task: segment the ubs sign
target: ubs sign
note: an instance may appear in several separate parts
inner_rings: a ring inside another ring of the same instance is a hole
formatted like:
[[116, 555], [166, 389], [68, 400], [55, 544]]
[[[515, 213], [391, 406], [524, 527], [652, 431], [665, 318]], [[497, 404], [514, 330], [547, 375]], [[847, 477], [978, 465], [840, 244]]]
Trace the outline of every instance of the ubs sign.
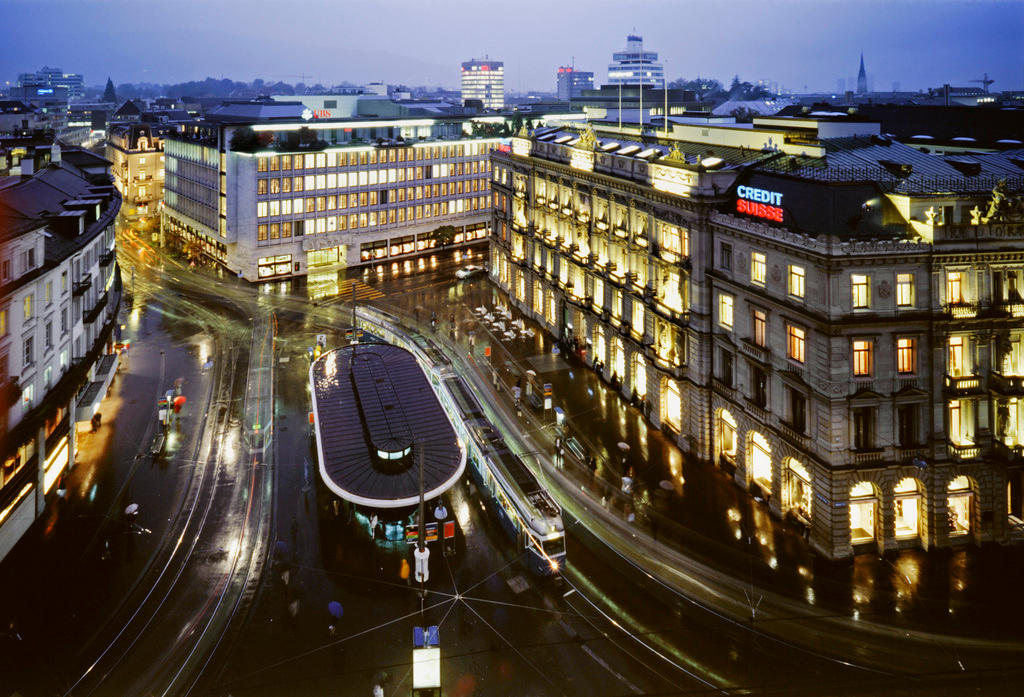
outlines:
[[737, 191], [737, 201], [736, 210], [741, 213], [755, 216], [781, 223], [783, 222], [783, 210], [781, 206], [782, 193], [746, 186], [738, 186]]

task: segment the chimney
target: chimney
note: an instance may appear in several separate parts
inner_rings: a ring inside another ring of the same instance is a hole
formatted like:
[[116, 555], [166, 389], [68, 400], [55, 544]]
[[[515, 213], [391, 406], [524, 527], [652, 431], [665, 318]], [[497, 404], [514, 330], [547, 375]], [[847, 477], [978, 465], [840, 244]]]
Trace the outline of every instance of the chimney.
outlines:
[[59, 164], [61, 161], [61, 149], [59, 143], [55, 140], [51, 146], [51, 153], [50, 160], [51, 164]]

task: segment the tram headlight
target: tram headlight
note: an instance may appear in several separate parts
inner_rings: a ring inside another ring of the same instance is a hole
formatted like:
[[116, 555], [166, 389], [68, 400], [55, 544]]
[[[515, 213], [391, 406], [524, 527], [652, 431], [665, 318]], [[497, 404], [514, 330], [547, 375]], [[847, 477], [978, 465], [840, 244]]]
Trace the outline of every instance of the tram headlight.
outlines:
[[550, 559], [549, 563], [551, 568], [552, 572], [556, 573], [559, 571], [560, 567], [559, 563], [557, 559]]

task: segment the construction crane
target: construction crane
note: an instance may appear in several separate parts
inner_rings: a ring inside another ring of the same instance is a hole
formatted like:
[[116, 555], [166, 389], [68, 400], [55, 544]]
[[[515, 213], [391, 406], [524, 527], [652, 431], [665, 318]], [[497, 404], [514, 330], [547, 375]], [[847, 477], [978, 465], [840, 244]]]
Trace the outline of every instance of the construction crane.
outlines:
[[313, 75], [303, 74], [278, 74], [269, 76], [267, 77], [282, 78], [300, 78], [301, 82], [305, 83], [306, 79], [314, 77]]
[[983, 74], [983, 79], [977, 79], [969, 80], [969, 82], [982, 84], [985, 93], [989, 92], [988, 86], [993, 83], [994, 79], [988, 78], [987, 72]]

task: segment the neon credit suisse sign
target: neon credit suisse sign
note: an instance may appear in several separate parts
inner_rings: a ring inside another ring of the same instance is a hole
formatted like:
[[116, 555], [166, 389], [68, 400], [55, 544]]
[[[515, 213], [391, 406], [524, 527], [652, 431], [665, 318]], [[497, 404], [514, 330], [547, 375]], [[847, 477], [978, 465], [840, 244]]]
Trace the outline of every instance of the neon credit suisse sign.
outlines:
[[783, 210], [781, 206], [782, 193], [746, 186], [738, 186], [737, 191], [737, 203], [736, 210], [741, 213], [763, 218], [779, 223], [783, 222]]

